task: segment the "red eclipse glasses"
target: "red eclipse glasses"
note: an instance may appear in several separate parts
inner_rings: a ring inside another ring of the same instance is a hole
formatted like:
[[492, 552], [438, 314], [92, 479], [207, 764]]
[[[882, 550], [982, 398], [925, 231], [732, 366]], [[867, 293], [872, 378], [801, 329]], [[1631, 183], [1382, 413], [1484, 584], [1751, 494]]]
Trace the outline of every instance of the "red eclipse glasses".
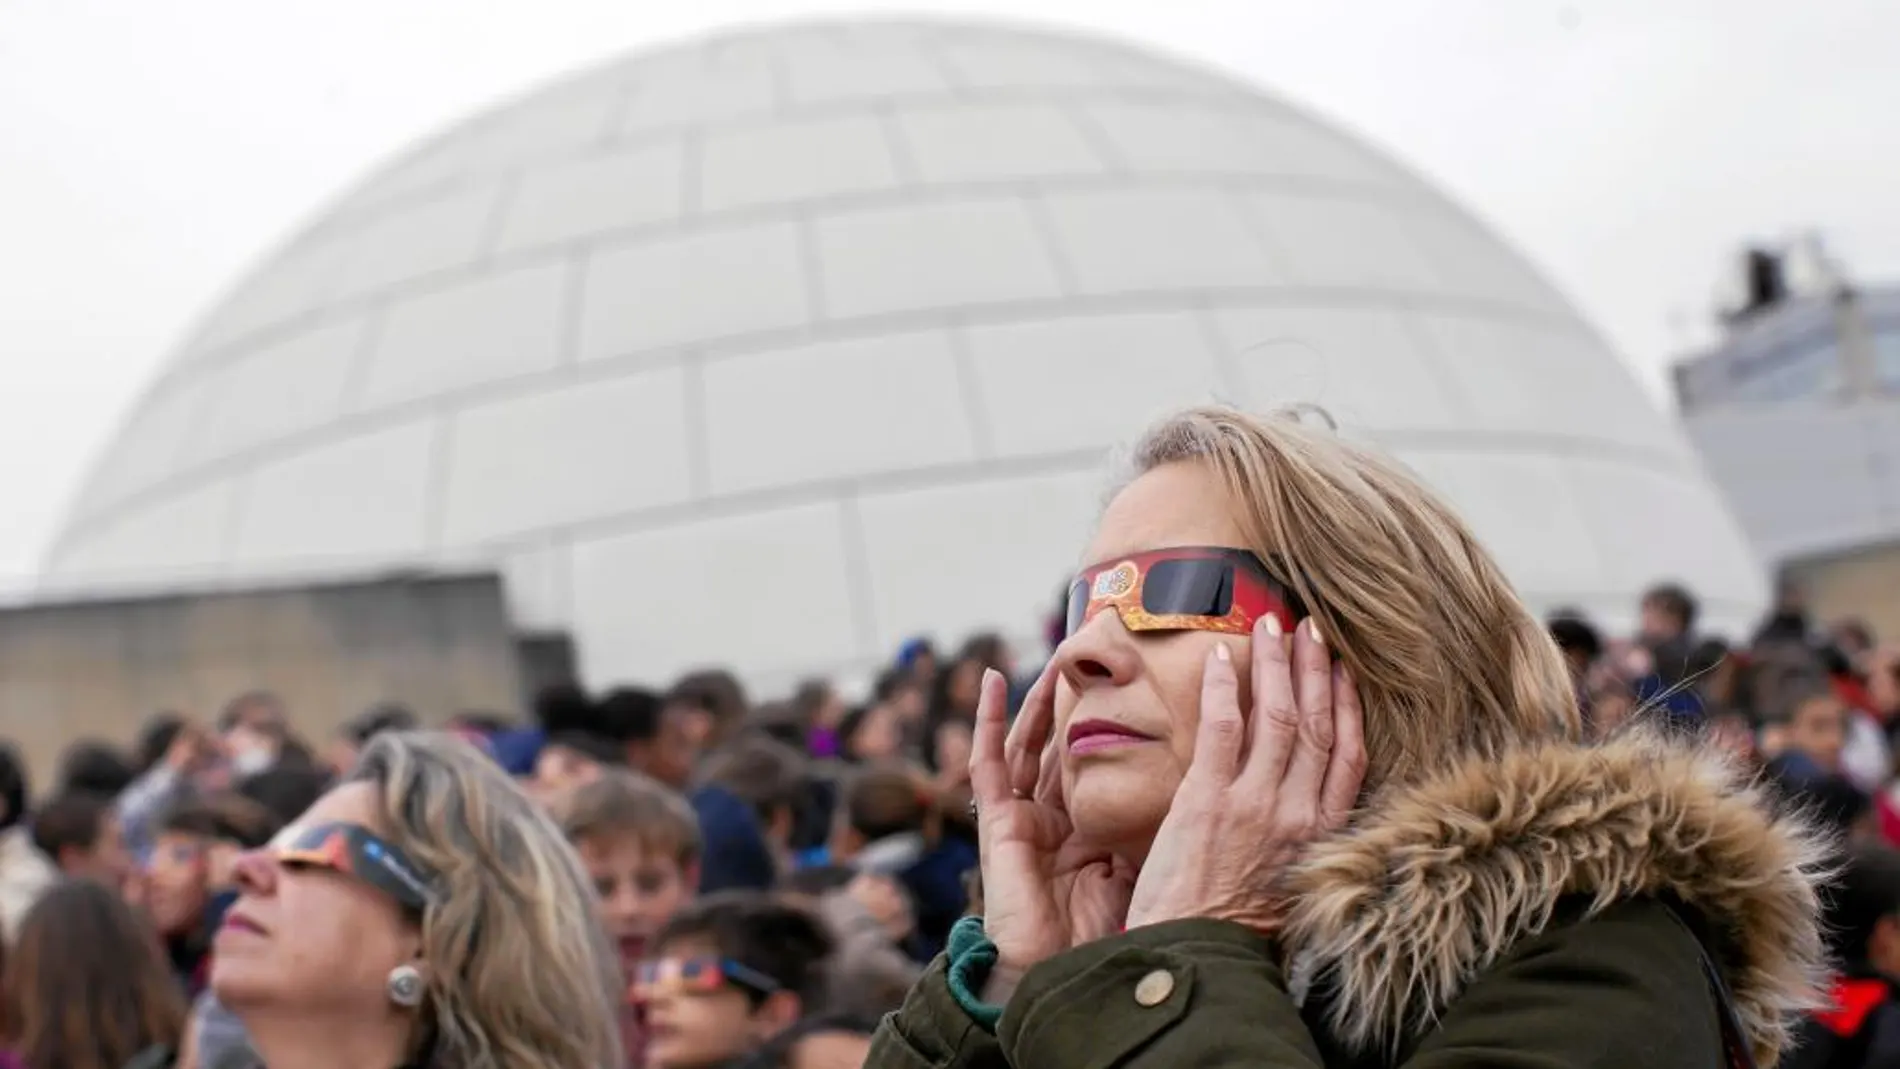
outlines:
[[760, 996], [769, 996], [780, 989], [780, 984], [771, 977], [738, 961], [711, 956], [685, 957], [642, 961], [636, 968], [628, 992], [631, 1000], [637, 1003], [648, 1001], [658, 992], [669, 989], [692, 995], [710, 994], [724, 989], [729, 982]]
[[1260, 618], [1273, 613], [1288, 634], [1306, 612], [1294, 592], [1270, 574], [1265, 564], [1250, 551], [1225, 547], [1175, 547], [1139, 553], [1094, 564], [1082, 570], [1070, 587], [1065, 635], [1072, 635], [1101, 612], [1115, 610], [1129, 632], [1195, 630], [1246, 635]]

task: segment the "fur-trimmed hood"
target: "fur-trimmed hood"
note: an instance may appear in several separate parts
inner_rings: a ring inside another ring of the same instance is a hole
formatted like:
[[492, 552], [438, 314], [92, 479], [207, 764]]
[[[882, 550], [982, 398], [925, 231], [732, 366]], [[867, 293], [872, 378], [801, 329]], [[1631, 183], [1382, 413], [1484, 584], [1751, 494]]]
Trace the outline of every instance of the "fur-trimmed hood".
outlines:
[[1426, 1031], [1472, 979], [1519, 942], [1544, 930], [1562, 896], [1590, 896], [1591, 912], [1640, 896], [1671, 895], [1706, 921], [1738, 1015], [1759, 1064], [1774, 1065], [1795, 1015], [1813, 1004], [1824, 970], [1816, 886], [1829, 859], [1828, 842], [1793, 816], [1775, 813], [1763, 788], [1714, 750], [1644, 727], [1594, 747], [1559, 741], [1524, 748], [1497, 760], [1475, 760], [1377, 796], [1345, 832], [1317, 844], [1287, 876], [1288, 916], [1283, 938], [1298, 967], [1335, 989], [1328, 1022], [1332, 1034], [1355, 1050], [1390, 1049]]

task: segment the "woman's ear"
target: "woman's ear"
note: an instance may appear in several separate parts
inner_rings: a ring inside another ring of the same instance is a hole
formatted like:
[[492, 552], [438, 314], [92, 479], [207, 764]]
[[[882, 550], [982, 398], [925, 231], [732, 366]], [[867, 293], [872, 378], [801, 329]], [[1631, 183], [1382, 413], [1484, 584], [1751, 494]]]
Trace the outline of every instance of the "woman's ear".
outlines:
[[428, 981], [432, 980], [432, 973], [423, 955], [423, 949], [419, 937], [409, 949], [411, 956], [403, 963], [420, 973], [426, 985]]
[[794, 993], [787, 991], [778, 991], [768, 996], [753, 1013], [752, 1018], [755, 1032], [761, 1041], [768, 1040], [789, 1028], [799, 1020], [803, 1012], [801, 999]]

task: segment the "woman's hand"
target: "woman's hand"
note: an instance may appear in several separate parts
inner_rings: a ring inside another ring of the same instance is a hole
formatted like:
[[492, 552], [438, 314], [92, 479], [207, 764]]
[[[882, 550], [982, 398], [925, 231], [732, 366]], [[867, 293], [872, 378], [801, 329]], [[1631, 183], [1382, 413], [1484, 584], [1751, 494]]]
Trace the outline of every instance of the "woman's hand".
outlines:
[[1278, 927], [1279, 912], [1272, 891], [1273, 881], [1304, 844], [1344, 825], [1355, 803], [1366, 767], [1361, 707], [1350, 676], [1333, 662], [1313, 620], [1304, 621], [1289, 644], [1277, 620], [1269, 614], [1255, 628], [1252, 644], [1253, 715], [1248, 719], [1240, 712], [1237, 674], [1227, 644], [1212, 651], [1204, 671], [1200, 721], [1193, 758], [1145, 862], [1128, 911], [1129, 927], [1195, 916], [1233, 921], [1266, 933]]
[[1026, 697], [1013, 729], [1006, 724], [1007, 682], [999, 672], [987, 671], [982, 680], [970, 761], [970, 780], [977, 811], [986, 935], [997, 948], [999, 958], [982, 995], [986, 1002], [1001, 1003], [1028, 968], [1073, 946], [1120, 931], [1134, 883], [1130, 874], [1117, 868], [1106, 853], [1078, 843], [1062, 801], [1057, 752], [1048, 745], [1054, 724], [1055, 670], [1047, 668]]

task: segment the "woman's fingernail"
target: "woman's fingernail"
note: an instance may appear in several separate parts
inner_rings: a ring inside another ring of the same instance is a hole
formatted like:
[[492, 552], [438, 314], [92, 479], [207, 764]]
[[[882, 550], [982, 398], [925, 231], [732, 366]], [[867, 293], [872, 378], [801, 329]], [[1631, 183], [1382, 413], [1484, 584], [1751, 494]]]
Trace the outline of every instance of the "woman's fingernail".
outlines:
[[1283, 634], [1283, 627], [1276, 613], [1270, 612], [1263, 617], [1265, 630], [1269, 636], [1277, 638]]
[[985, 668], [982, 678], [982, 685], [988, 685], [992, 677], [1001, 675], [994, 667]]
[[1324, 645], [1324, 639], [1322, 635], [1316, 618], [1310, 617], [1307, 620], [1309, 634], [1312, 641], [1318, 644]]
[[1231, 661], [1231, 653], [1226, 644], [1223, 642], [1218, 644], [1215, 649], [1215, 655], [1217, 659], [1223, 662], [1227, 662]]

